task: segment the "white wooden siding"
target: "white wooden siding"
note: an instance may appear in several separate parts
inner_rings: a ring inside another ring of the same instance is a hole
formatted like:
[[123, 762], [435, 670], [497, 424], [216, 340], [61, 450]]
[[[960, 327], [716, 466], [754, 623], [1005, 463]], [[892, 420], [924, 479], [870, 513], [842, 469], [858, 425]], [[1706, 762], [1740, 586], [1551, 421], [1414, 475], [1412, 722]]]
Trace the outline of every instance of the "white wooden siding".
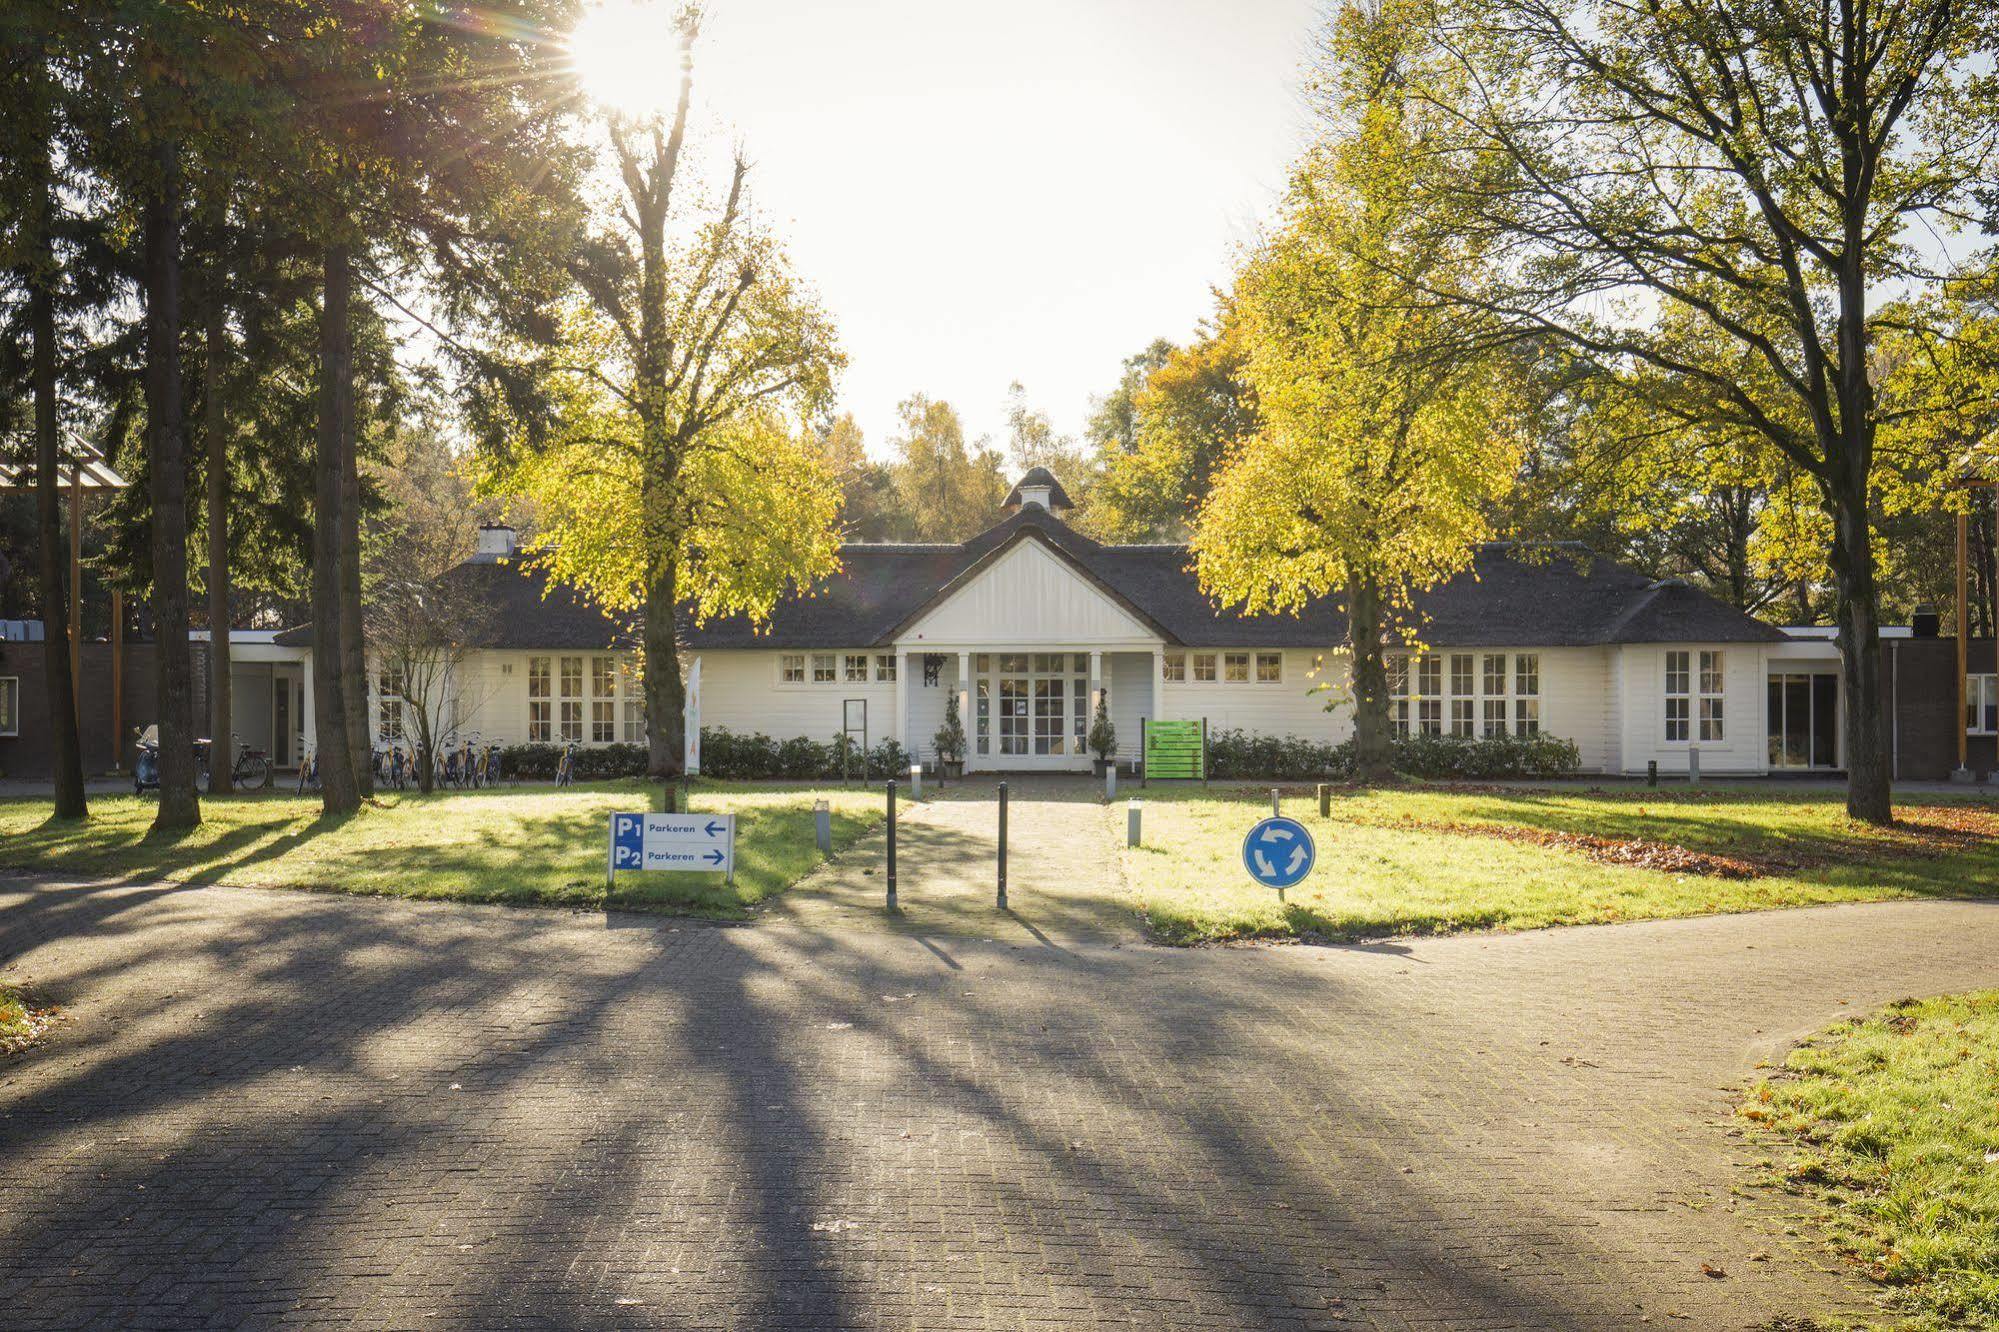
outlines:
[[[1324, 705], [1334, 697], [1345, 697], [1346, 672], [1343, 657], [1307, 649], [1283, 649], [1282, 679], [1278, 683], [1194, 681], [1192, 656], [1209, 650], [1169, 648], [1165, 655], [1187, 653], [1187, 680], [1161, 682], [1160, 716], [1170, 720], [1207, 719], [1211, 731], [1238, 729], [1260, 735], [1291, 736], [1335, 744], [1351, 734], [1350, 709], [1327, 712]], [[1255, 653], [1272, 649], [1215, 649], [1218, 676], [1223, 670], [1222, 660], [1228, 652], [1249, 652], [1253, 677]], [[1331, 692], [1314, 688], [1330, 679], [1337, 687]]]
[[965, 646], [1018, 650], [1035, 647], [1096, 648], [1154, 643], [1158, 636], [1034, 538], [1022, 541], [910, 628], [900, 642], [909, 651]]
[[[1619, 770], [1628, 774], [1642, 773], [1656, 759], [1662, 772], [1682, 775], [1687, 771], [1689, 746], [1699, 745], [1703, 774], [1767, 772], [1767, 649], [1761, 644], [1631, 645], [1614, 650], [1612, 691], [1621, 694], [1624, 711], [1619, 719], [1622, 745]], [[1688, 651], [1696, 689], [1701, 651], [1723, 651], [1725, 740], [1701, 743], [1698, 738], [1698, 693], [1694, 694], [1689, 742], [1665, 740], [1665, 654], [1669, 651]]]
[[[875, 659], [882, 651], [858, 648], [834, 651], [837, 679], [829, 683], [810, 680], [812, 652], [805, 652], [807, 679], [803, 684], [780, 682], [778, 650], [702, 650], [701, 725], [745, 734], [762, 733], [780, 741], [801, 736], [827, 743], [842, 729], [844, 700], [863, 699], [867, 702], [868, 742], [873, 745], [894, 735], [895, 681], [876, 681]], [[869, 657], [869, 679], [865, 684], [844, 679], [845, 658], [851, 652]]]

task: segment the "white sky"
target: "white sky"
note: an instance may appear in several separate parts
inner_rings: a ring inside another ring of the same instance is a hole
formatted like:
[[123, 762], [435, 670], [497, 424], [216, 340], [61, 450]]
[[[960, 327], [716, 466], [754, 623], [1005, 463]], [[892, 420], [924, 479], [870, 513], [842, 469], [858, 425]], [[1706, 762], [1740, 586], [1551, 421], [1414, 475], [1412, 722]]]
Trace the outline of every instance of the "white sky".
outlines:
[[1022, 0], [1003, 6], [959, 0], [712, 0], [696, 64], [697, 98], [740, 136], [753, 160], [756, 201], [787, 237], [797, 268], [824, 296], [851, 360], [840, 393], [878, 455], [895, 426], [895, 403], [916, 390], [951, 401], [965, 417], [969, 436], [1001, 435], [1005, 389], [1016, 377], [1062, 432], [1080, 433], [1090, 398], [1114, 386], [1121, 361], [1159, 335], [1183, 342], [1211, 307], [1210, 287], [1226, 281], [1236, 252], [1269, 213], [1304, 131], [1297, 76], [1314, 34], [1317, 0]]

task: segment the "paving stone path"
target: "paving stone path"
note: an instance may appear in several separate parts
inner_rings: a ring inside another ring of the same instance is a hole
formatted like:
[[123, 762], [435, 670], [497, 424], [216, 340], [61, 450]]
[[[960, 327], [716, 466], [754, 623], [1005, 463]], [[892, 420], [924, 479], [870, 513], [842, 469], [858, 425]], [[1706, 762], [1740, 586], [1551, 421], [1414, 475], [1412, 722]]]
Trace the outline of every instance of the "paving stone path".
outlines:
[[33, 984], [69, 1012], [50, 1047], [0, 1064], [0, 1324], [13, 1329], [200, 1326], [778, 1328], [1276, 1327], [1517, 1328], [1751, 1327], [1814, 1310], [1865, 1308], [1772, 1201], [1730, 1191], [1757, 1147], [1730, 1132], [1726, 1089], [1805, 1031], [1898, 996], [1999, 983], [1999, 904], [1907, 903], [1353, 947], [1171, 951], [1136, 942], [1111, 914], [1064, 905], [1050, 866], [1087, 878], [1111, 864], [1106, 813], [1088, 802], [1022, 799], [1016, 918], [983, 915], [977, 801], [939, 801], [911, 819], [904, 920], [882, 924], [864, 847], [850, 852], [786, 910], [750, 927], [235, 890], [0, 880], [0, 977]]

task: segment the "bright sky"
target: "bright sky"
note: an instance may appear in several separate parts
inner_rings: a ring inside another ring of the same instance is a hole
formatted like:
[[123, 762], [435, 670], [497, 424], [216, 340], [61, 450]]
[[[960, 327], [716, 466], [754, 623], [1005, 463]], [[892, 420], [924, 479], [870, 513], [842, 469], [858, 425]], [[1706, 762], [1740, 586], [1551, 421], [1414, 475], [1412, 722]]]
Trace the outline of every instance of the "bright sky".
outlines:
[[1002, 433], [1004, 392], [1016, 377], [1063, 432], [1079, 433], [1091, 398], [1115, 385], [1121, 360], [1160, 335], [1184, 342], [1211, 306], [1210, 288], [1227, 280], [1235, 253], [1268, 214], [1305, 129], [1298, 75], [1315, 30], [1316, 0], [1022, 0], [1003, 6], [959, 0], [712, 0], [696, 65], [697, 98], [737, 131], [753, 159], [756, 198], [787, 236], [796, 262], [836, 316], [850, 361], [841, 394], [877, 454], [894, 428], [896, 402], [918, 390], [954, 403], [972, 435]]

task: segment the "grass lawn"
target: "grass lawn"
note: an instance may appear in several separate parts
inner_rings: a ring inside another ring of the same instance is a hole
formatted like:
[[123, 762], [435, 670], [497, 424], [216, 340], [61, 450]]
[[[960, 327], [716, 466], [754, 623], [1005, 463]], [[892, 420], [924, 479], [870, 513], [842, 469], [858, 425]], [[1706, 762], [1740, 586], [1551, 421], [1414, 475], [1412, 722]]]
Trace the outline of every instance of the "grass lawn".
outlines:
[[[128, 795], [93, 795], [90, 820], [78, 826], [49, 823], [50, 802], [32, 799], [0, 800], [0, 868], [140, 880], [292, 888], [484, 902], [604, 906], [607, 818], [612, 811], [645, 809], [656, 789], [632, 780], [567, 788], [527, 787], [433, 794], [388, 793], [350, 819], [330, 826], [319, 822], [319, 798], [267, 794], [203, 800], [203, 826], [178, 840], [156, 840], [147, 835], [157, 802]], [[736, 883], [730, 888], [716, 875], [623, 874], [609, 904], [738, 918], [821, 862], [813, 838], [811, 807], [817, 797], [830, 800], [835, 849], [853, 842], [880, 820], [883, 800], [877, 791], [697, 783], [690, 803], [695, 810], [737, 815]]]
[[1330, 820], [1322, 820], [1308, 791], [1287, 798], [1284, 812], [1303, 819], [1317, 841], [1317, 867], [1285, 903], [1247, 877], [1239, 860], [1242, 834], [1268, 811], [1268, 793], [1156, 787], [1144, 791], [1144, 847], [1123, 851], [1127, 891], [1154, 933], [1169, 942], [1192, 943], [1255, 937], [1309, 936], [1335, 939], [1644, 919], [1806, 904], [1999, 893], [1999, 804], [1928, 805], [1904, 811], [1906, 826], [1880, 831], [1847, 820], [1840, 789], [1708, 788], [1699, 791], [1410, 787], [1336, 794]]
[[1792, 1053], [1781, 1076], [1753, 1089], [1739, 1113], [1794, 1142], [1795, 1149], [1772, 1181], [1825, 1203], [1827, 1235], [1834, 1248], [1887, 1288], [1896, 1308], [1920, 1328], [1987, 1328], [1999, 1326], [1999, 1062], [1999, 990], [1968, 995], [1902, 1002], [1882, 1014], [1841, 1024]]

